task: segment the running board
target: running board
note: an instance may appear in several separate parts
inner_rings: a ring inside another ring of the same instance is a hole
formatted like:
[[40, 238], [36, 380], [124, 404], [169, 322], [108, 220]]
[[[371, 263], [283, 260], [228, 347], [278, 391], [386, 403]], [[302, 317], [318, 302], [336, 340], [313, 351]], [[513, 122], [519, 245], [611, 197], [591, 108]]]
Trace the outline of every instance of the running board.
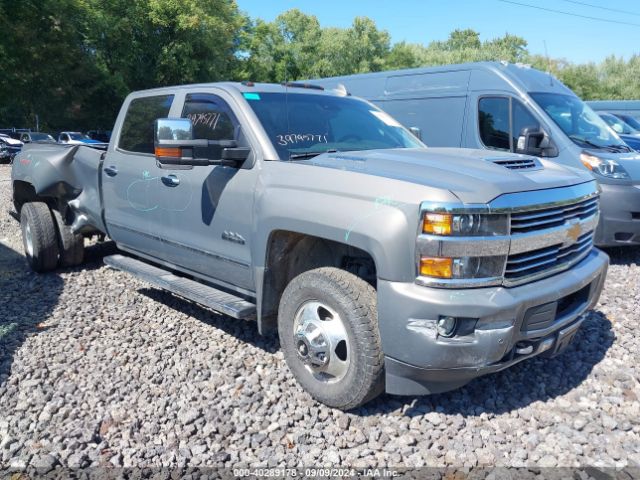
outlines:
[[104, 258], [104, 263], [110, 267], [129, 273], [142, 280], [154, 286], [168, 291], [216, 311], [238, 319], [252, 319], [256, 313], [256, 306], [240, 297], [222, 291], [187, 278], [175, 275], [170, 272], [131, 257], [115, 254]]

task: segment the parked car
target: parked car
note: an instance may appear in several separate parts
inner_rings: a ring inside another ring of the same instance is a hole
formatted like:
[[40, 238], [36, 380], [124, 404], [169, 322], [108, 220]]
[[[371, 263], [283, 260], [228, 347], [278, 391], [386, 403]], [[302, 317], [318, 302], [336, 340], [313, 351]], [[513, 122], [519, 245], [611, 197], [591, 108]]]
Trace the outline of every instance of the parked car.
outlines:
[[632, 117], [640, 121], [640, 100], [597, 100], [595, 101], [589, 101], [585, 102], [595, 111], [604, 111], [618, 115], [619, 114]]
[[567, 87], [551, 75], [524, 65], [501, 62], [482, 62], [430, 68], [421, 68], [337, 77], [312, 81], [329, 88], [345, 88], [349, 93], [368, 99], [423, 137], [429, 146], [465, 147], [535, 155], [568, 166], [588, 169], [601, 185], [601, 218], [596, 237], [596, 244], [600, 246], [640, 245], [640, 190], [636, 186], [640, 181], [640, 156], [629, 147], [586, 105]]
[[107, 143], [110, 141], [111, 133], [113, 133], [109, 130], [91, 130], [86, 133], [91, 139], [101, 142]]
[[617, 116], [610, 113], [602, 112], [598, 112], [599, 116], [613, 129], [624, 142], [636, 151], [640, 150], [640, 131], [637, 130]]
[[61, 143], [73, 145], [88, 145], [94, 147], [92, 148], [107, 149], [108, 143], [98, 141], [91, 138], [87, 135], [80, 132], [74, 132], [67, 131], [61, 132], [58, 136], [58, 143]]
[[9, 128], [0, 128], [0, 134], [8, 135], [12, 138], [19, 140], [20, 139], [20, 135], [24, 132], [29, 132], [30, 130], [31, 129]]
[[12, 168], [13, 200], [20, 215], [25, 251], [30, 267], [39, 272], [82, 263], [83, 235], [103, 234], [113, 238], [121, 252], [105, 258], [106, 265], [132, 273], [150, 283], [237, 319], [255, 319], [260, 333], [277, 329], [285, 359], [296, 380], [317, 400], [345, 410], [363, 404], [383, 391], [410, 395], [443, 392], [538, 355], [553, 356], [563, 351], [578, 331], [586, 311], [597, 303], [605, 278], [609, 258], [593, 246], [592, 239], [598, 220], [598, 185], [590, 173], [526, 155], [478, 150], [428, 148], [385, 112], [363, 100], [296, 84], [216, 83], [163, 88], [129, 94], [123, 103], [107, 153], [83, 146], [27, 145]]
[[628, 114], [616, 113], [611, 113], [622, 120], [637, 131], [640, 131], [640, 120]]
[[22, 149], [23, 143], [20, 141], [12, 138], [6, 134], [0, 134], [0, 161], [3, 162], [11, 163], [16, 154]]
[[25, 132], [20, 134], [20, 140], [24, 143], [30, 143], [34, 142], [41, 143], [55, 143], [56, 141], [53, 136], [47, 133], [41, 132]]

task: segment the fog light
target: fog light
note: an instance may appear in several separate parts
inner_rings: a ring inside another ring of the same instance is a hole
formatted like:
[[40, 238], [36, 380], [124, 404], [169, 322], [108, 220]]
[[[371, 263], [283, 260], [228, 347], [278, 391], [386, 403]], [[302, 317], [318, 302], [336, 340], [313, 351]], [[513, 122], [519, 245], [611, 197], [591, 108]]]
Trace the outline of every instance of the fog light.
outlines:
[[440, 336], [447, 337], [451, 337], [454, 333], [456, 328], [457, 322], [457, 318], [449, 316], [444, 317], [440, 317], [437, 323], [437, 331]]
[[438, 278], [445, 278], [447, 279], [452, 278], [452, 258], [426, 257], [422, 257], [420, 264], [420, 273], [422, 276], [426, 276]]

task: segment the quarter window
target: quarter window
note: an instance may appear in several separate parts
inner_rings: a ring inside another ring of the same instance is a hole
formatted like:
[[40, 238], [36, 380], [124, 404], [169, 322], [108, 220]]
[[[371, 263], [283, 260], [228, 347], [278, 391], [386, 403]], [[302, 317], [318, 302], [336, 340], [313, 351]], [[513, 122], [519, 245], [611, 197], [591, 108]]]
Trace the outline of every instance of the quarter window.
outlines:
[[150, 154], [154, 154], [154, 136], [155, 120], [168, 117], [174, 95], [163, 95], [133, 99], [129, 105], [123, 124], [119, 141], [119, 148], [130, 152]]

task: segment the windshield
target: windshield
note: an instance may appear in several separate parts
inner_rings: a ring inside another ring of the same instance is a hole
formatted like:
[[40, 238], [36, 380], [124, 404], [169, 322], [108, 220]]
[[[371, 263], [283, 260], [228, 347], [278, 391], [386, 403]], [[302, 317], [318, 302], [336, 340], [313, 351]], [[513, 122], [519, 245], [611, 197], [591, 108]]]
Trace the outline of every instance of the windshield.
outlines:
[[552, 93], [530, 93], [531, 97], [551, 118], [573, 142], [584, 148], [598, 148], [616, 150], [628, 150], [628, 148], [622, 141], [593, 110], [581, 101], [578, 97]]
[[614, 115], [604, 113], [606, 114], [600, 114], [601, 117], [616, 133], [628, 135], [638, 133], [636, 130], [624, 121]]
[[87, 135], [80, 133], [68, 133], [69, 137], [73, 140], [90, 140], [90, 136], [89, 138]]
[[419, 148], [425, 146], [418, 139], [387, 114], [366, 102], [355, 98], [295, 93], [244, 93], [245, 97], [262, 124], [280, 159], [285, 160], [308, 157], [327, 151], [346, 151], [400, 148]]

